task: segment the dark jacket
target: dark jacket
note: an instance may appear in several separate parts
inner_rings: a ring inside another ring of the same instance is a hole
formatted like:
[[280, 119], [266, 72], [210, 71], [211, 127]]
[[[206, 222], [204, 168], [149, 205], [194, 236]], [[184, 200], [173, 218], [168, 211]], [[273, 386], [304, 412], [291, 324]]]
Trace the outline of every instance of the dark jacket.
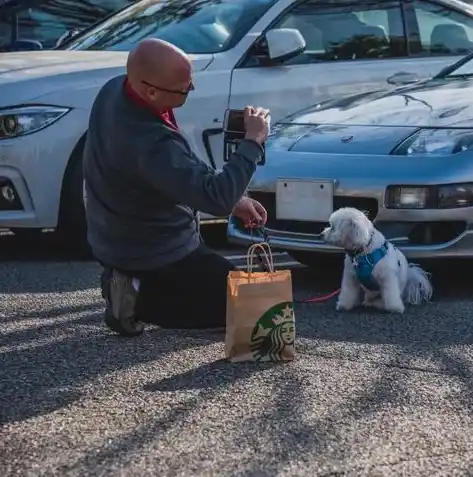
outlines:
[[148, 270], [178, 261], [196, 249], [200, 242], [197, 210], [217, 216], [228, 216], [248, 186], [262, 153], [262, 148], [253, 141], [244, 141], [222, 170], [218, 172], [203, 162], [193, 153], [184, 137], [158, 118], [152, 111], [134, 103], [124, 90], [125, 76], [111, 79], [100, 91], [92, 108], [84, 155], [85, 192], [87, 197], [86, 210], [89, 243], [96, 258], [105, 264], [125, 270]]

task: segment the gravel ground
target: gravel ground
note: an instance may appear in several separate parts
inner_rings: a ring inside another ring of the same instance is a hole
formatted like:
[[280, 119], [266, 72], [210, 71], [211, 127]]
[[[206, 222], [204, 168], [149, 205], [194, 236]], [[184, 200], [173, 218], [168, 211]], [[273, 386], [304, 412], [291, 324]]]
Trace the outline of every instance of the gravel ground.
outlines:
[[[88, 261], [67, 261], [62, 257], [40, 257], [37, 251], [14, 253], [3, 250], [0, 280], [0, 477], [13, 476], [170, 476], [266, 477], [281, 476], [385, 476], [448, 477], [473, 475], [473, 326], [468, 268], [450, 264], [434, 270], [437, 293], [433, 304], [409, 309], [403, 317], [363, 312], [336, 314], [333, 302], [317, 305], [298, 305], [296, 310], [298, 340], [297, 361], [281, 365], [230, 364], [224, 361], [223, 335], [215, 332], [174, 332], [150, 328], [138, 339], [123, 339], [110, 333], [102, 324], [102, 302], [97, 288], [98, 268]], [[302, 298], [338, 288], [338, 273], [334, 270], [321, 278], [304, 269], [293, 272], [296, 296]], [[458, 284], [451, 278], [451, 270], [466, 278]], [[11, 256], [22, 261], [4, 261]]]

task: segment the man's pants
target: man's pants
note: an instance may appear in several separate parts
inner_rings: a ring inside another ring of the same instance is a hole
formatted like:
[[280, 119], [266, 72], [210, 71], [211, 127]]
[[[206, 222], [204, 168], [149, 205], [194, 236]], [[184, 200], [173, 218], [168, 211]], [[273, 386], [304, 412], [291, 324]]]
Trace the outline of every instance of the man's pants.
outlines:
[[[142, 322], [155, 324], [163, 328], [189, 329], [194, 328], [212, 328], [225, 326], [226, 316], [226, 296], [227, 278], [229, 271], [236, 268], [231, 262], [210, 249], [202, 243], [196, 250], [180, 261], [158, 269], [147, 272], [127, 271], [120, 272], [128, 277], [128, 289], [132, 286], [132, 277], [139, 279], [139, 290], [135, 295], [136, 304], [135, 309], [136, 319]], [[103, 280], [102, 288], [106, 287], [107, 280]], [[107, 297], [107, 289], [103, 296]], [[107, 299], [109, 308], [111, 303]]]

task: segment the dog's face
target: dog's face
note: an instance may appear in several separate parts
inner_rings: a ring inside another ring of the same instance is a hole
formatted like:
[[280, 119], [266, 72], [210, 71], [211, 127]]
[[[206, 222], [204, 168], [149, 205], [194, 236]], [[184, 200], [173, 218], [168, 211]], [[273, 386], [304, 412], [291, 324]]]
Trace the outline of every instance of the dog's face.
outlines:
[[369, 243], [373, 229], [373, 225], [364, 213], [354, 208], [341, 208], [334, 212], [329, 219], [330, 226], [325, 229], [322, 233], [324, 241], [330, 244], [349, 250], [353, 250], [361, 248], [365, 246]]

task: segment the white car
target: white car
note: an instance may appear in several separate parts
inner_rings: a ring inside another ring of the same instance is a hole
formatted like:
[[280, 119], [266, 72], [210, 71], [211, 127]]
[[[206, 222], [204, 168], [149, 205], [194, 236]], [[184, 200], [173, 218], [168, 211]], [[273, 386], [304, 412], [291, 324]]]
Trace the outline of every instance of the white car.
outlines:
[[143, 0], [89, 30], [62, 50], [0, 54], [0, 228], [9, 228], [17, 233], [45, 228], [61, 228], [72, 237], [83, 236], [84, 224], [81, 159], [91, 106], [99, 89], [110, 78], [123, 73], [128, 51], [143, 37], [158, 37], [172, 42], [186, 51], [193, 61], [195, 90], [189, 97], [186, 106], [175, 112], [180, 126], [197, 152], [217, 169], [223, 162], [222, 128], [226, 109], [242, 109], [246, 104], [257, 104], [271, 109], [273, 122], [306, 105], [355, 93], [382, 88], [387, 82], [393, 85], [406, 84], [431, 76], [466, 53], [473, 44], [473, 7], [457, 0], [377, 0], [340, 0], [336, 2], [320, 0], [220, 0]]

